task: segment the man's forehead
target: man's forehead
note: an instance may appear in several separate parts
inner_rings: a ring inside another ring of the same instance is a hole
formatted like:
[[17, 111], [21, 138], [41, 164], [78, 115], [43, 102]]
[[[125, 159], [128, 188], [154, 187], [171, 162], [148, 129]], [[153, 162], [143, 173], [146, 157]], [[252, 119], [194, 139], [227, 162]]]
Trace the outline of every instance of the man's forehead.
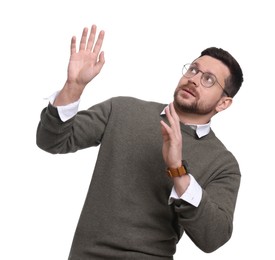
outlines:
[[229, 75], [229, 70], [227, 66], [221, 61], [217, 59], [207, 55], [204, 55], [194, 60], [193, 64], [196, 64], [199, 68], [200, 69], [205, 72], [210, 72], [214, 74], [218, 73], [218, 74], [222, 73], [225, 77], [228, 75]]

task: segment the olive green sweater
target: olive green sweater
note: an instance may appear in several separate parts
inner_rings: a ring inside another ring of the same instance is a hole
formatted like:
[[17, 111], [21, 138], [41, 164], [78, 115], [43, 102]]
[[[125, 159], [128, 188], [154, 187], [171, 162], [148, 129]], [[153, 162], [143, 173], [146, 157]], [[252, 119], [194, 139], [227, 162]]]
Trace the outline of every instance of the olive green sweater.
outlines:
[[172, 180], [166, 175], [165, 166], [162, 155], [162, 140], [160, 124], [160, 120], [167, 117], [159, 115], [166, 105], [153, 102], [149, 102], [127, 97], [115, 97], [94, 106], [87, 110], [78, 112], [76, 116], [65, 122], [61, 122], [56, 108], [49, 104], [42, 112], [37, 131], [37, 145], [42, 149], [53, 154], [74, 152], [80, 149], [101, 145], [91, 182], [75, 234], [69, 258], [71, 260], [114, 260], [118, 259], [127, 260], [145, 260], [172, 259], [176, 249], [176, 245], [184, 231], [200, 249], [206, 252], [212, 252], [228, 241], [232, 234], [234, 209], [240, 182], [240, 170], [236, 160], [215, 135], [212, 129], [207, 136], [199, 139], [196, 135], [195, 131], [188, 126], [181, 124], [183, 143], [183, 158], [188, 161], [191, 173], [203, 189], [202, 199], [199, 206], [195, 207], [181, 200], [177, 200], [172, 204], [168, 206], [168, 200], [173, 184]]

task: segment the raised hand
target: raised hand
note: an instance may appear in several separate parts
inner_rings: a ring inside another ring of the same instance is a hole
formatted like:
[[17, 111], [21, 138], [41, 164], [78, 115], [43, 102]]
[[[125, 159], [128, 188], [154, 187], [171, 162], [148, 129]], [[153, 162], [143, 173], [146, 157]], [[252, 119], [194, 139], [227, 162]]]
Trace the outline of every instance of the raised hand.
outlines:
[[76, 46], [76, 36], [72, 37], [71, 42], [71, 49], [66, 82], [63, 88], [55, 99], [54, 104], [56, 106], [60, 106], [68, 104], [73, 102], [79, 99], [83, 91], [86, 86], [94, 77], [98, 75], [102, 68], [105, 62], [104, 53], [101, 49], [103, 43], [104, 35], [104, 31], [100, 31], [96, 40], [96, 33], [97, 29], [96, 25], [92, 25], [90, 33], [88, 37], [88, 28], [84, 28], [82, 34], [78, 52]]
[[[180, 121], [178, 115], [175, 110], [173, 103], [172, 103], [167, 107], [165, 108], [165, 112], [169, 122], [170, 126], [163, 121], [161, 121], [162, 134], [163, 138], [163, 146], [162, 150], [164, 160], [168, 168], [176, 168], [182, 166], [182, 136], [180, 126]], [[188, 187], [190, 183], [190, 177], [188, 174], [180, 177], [173, 177], [174, 182], [174, 186], [175, 190], [179, 197], [181, 197]]]
[[182, 138], [180, 126], [180, 121], [178, 116], [175, 110], [173, 103], [170, 104], [170, 105], [165, 108], [165, 112], [170, 125], [170, 126], [163, 121], [161, 121], [162, 130], [163, 142], [163, 149], [162, 147], [163, 157], [165, 162], [167, 166], [172, 168], [176, 168], [181, 166], [182, 156]]
[[105, 62], [104, 57], [104, 53], [100, 52], [102, 45], [104, 37], [104, 31], [100, 31], [100, 32], [96, 41], [96, 29], [97, 31], [96, 25], [93, 25], [91, 29], [90, 34], [87, 41], [88, 32], [88, 28], [84, 28], [83, 30], [78, 53], [76, 47], [76, 37], [72, 37], [71, 44], [71, 54], [68, 69], [68, 83], [72, 83], [84, 88], [101, 70]]

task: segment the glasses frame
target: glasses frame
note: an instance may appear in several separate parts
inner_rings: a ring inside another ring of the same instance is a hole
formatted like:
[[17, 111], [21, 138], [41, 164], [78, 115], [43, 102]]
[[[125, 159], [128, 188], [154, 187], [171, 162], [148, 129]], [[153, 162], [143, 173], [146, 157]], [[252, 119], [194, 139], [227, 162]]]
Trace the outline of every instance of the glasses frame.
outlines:
[[[189, 63], [185, 64], [182, 68], [182, 75], [187, 78], [191, 78], [198, 74], [200, 71], [201, 73], [200, 82], [202, 86], [206, 88], [210, 88], [215, 85], [216, 82], [221, 88], [224, 94], [225, 92], [226, 96], [230, 97], [229, 93], [224, 89], [218, 81], [215, 75], [208, 72], [205, 72], [201, 71], [196, 65], [197, 71], [197, 73], [192, 76], [186, 76], [186, 73], [191, 65], [192, 65], [192, 63]], [[213, 76], [215, 80], [213, 84], [214, 85], [212, 85], [208, 87], [203, 84], [202, 81], [203, 76], [205, 73], [209, 74]]]

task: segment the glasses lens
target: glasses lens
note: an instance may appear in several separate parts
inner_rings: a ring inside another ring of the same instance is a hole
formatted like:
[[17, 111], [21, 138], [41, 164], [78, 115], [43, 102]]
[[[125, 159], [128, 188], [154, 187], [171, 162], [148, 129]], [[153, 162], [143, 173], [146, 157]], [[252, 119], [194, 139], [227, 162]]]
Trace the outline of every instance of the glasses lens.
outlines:
[[197, 67], [191, 64], [186, 64], [185, 66], [184, 64], [183, 70], [183, 72], [182, 70], [184, 76], [188, 78], [195, 76], [198, 72], [198, 71]]
[[216, 80], [215, 76], [206, 72], [207, 73], [203, 73], [201, 79], [201, 81], [202, 85], [203, 85], [208, 88], [213, 86], [215, 84]]

